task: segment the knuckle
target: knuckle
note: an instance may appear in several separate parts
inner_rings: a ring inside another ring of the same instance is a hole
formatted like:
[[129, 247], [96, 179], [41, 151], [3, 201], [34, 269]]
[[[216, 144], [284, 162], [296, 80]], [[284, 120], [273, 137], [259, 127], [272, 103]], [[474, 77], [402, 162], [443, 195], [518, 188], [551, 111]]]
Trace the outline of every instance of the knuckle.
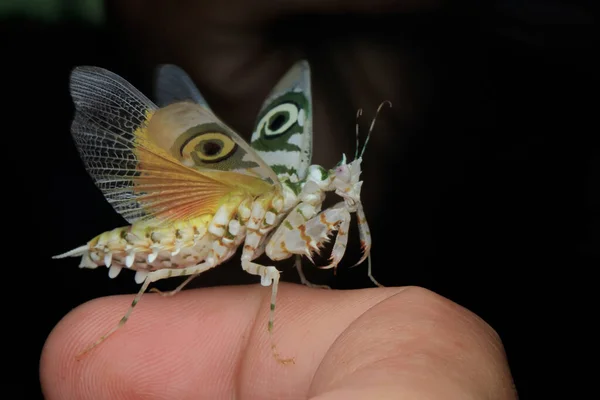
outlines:
[[488, 344], [494, 347], [502, 347], [502, 342], [499, 335], [492, 326], [483, 319], [473, 312], [462, 306], [430, 290], [421, 287], [413, 286], [409, 286], [403, 292], [399, 293], [403, 302], [411, 303], [415, 307], [422, 311], [422, 323], [427, 324], [433, 323], [438, 326], [437, 333], [442, 336], [450, 335], [454, 336], [457, 335], [477, 338], [486, 340]]

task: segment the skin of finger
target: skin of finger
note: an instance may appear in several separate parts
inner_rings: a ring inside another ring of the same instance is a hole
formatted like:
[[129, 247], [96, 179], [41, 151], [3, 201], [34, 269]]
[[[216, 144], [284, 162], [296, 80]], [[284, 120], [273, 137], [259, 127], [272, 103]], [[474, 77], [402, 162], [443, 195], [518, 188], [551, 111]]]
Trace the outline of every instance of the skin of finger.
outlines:
[[295, 364], [285, 365], [274, 359], [267, 330], [270, 290], [259, 286], [232, 287], [183, 291], [170, 299], [146, 293], [124, 327], [80, 360], [74, 356], [116, 324], [131, 302], [131, 296], [117, 296], [97, 299], [80, 306], [63, 318], [49, 336], [43, 350], [40, 365], [41, 382], [46, 399], [182, 399], [259, 398], [296, 399], [305, 398], [315, 371], [332, 344], [352, 321], [375, 305], [402, 290], [397, 288], [348, 291], [334, 291], [311, 289], [297, 285], [281, 284], [277, 302], [274, 341], [282, 357], [294, 357]]
[[[440, 398], [450, 398], [447, 393], [473, 391], [469, 384], [479, 384], [477, 375], [463, 387], [461, 379], [448, 378], [453, 369], [464, 357], [455, 357], [455, 345], [435, 346], [435, 342], [443, 342], [444, 320], [438, 321], [436, 315], [443, 314], [428, 297], [430, 292], [410, 289], [415, 295], [403, 297], [401, 289], [380, 289], [341, 292], [312, 290], [303, 287], [284, 285], [286, 294], [279, 297], [275, 342], [283, 356], [295, 355], [295, 364], [283, 365], [274, 360], [270, 351], [271, 343], [264, 328], [268, 309], [268, 299], [263, 288], [227, 288], [184, 292], [171, 299], [162, 299], [151, 294], [125, 327], [81, 361], [75, 360], [74, 355], [112, 325], [129, 301], [121, 296], [102, 299], [85, 304], [65, 317], [49, 337], [42, 356], [41, 376], [46, 398], [77, 399], [218, 398], [307, 398], [308, 391], [319, 398], [363, 398], [367, 395], [383, 399], [386, 395], [410, 394], [431, 395], [433, 388], [443, 394]], [[440, 329], [429, 332], [420, 343], [408, 339], [431, 324], [436, 320]], [[484, 389], [494, 393], [498, 384], [493, 380], [482, 384]], [[498, 373], [497, 380], [510, 382], [510, 373], [506, 370]], [[389, 357], [394, 352], [408, 356], [412, 362], [398, 362], [403, 356]], [[489, 361], [475, 358], [470, 359], [487, 368]], [[399, 324], [395, 322], [404, 312], [411, 314]], [[441, 354], [427, 361], [428, 353], [436, 351]], [[477, 329], [460, 328], [465, 331], [478, 336]], [[402, 341], [406, 347], [417, 346], [409, 352], [402, 351]], [[438, 359], [448, 368], [438, 371]], [[433, 387], [428, 384], [433, 378], [438, 379]], [[400, 313], [397, 308], [403, 304], [406, 310]], [[470, 314], [462, 308], [457, 314]], [[475, 325], [486, 326], [476, 319]]]
[[516, 400], [517, 396], [502, 344], [497, 334], [483, 321], [474, 314], [452, 302], [424, 289], [413, 287], [388, 298], [352, 322], [331, 347], [317, 371], [310, 390], [311, 398], [322, 400], [344, 399], [348, 400], [369, 398], [386, 399], [406, 398], [417, 399], [483, 399]]

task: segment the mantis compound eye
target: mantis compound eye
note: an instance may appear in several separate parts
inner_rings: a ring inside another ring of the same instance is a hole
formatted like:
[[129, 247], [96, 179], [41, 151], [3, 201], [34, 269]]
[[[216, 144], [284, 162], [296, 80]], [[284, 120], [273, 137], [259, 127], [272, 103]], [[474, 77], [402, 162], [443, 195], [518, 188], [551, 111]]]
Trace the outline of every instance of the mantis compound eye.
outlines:
[[344, 182], [348, 182], [350, 178], [350, 170], [348, 166], [349, 165], [342, 165], [337, 167], [336, 166], [335, 173], [337, 178], [344, 181]]

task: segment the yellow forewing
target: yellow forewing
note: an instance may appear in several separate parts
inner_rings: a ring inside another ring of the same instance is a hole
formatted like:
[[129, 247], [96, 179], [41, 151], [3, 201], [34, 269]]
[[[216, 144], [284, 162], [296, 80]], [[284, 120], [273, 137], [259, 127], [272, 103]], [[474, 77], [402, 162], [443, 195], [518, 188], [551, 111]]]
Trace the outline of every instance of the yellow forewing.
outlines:
[[72, 125], [72, 133], [87, 170], [112, 206], [130, 223], [141, 219], [172, 222], [196, 217], [214, 212], [225, 197], [232, 192], [244, 192], [257, 195], [271, 189], [277, 182], [275, 174], [238, 135], [200, 105], [192, 103], [174, 104], [160, 109], [122, 78], [108, 71], [93, 67], [77, 67], [71, 75], [71, 91], [77, 111]]

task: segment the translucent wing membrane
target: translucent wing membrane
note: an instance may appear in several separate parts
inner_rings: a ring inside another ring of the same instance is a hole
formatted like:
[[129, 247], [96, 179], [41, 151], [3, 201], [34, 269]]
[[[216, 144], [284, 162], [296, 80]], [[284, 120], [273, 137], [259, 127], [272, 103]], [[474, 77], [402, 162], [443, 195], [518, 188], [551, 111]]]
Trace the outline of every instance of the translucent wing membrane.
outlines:
[[[241, 153], [240, 160], [253, 155], [237, 149], [250, 146], [243, 143], [238, 144], [239, 137], [225, 127], [209, 112], [196, 105], [188, 103], [198, 109], [183, 106], [183, 112], [176, 114], [177, 110], [167, 108], [159, 109], [146, 97], [117, 75], [100, 68], [90, 67], [77, 67], [71, 75], [71, 92], [76, 108], [76, 113], [72, 127], [72, 134], [87, 170], [112, 206], [130, 223], [143, 219], [157, 223], [192, 218], [215, 211], [223, 197], [235, 190], [244, 190], [257, 194], [266, 190], [271, 186], [260, 175], [260, 165], [252, 160], [246, 160], [241, 173], [225, 171], [218, 152]], [[185, 134], [187, 135], [179, 149], [177, 139]], [[224, 145], [227, 139], [233, 140], [233, 145], [228, 147]], [[213, 170], [204, 167], [209, 164], [214, 166]], [[210, 129], [204, 129], [208, 123]], [[194, 145], [189, 152], [184, 152]], [[258, 168], [259, 172], [251, 169]]]
[[166, 64], [158, 67], [156, 71], [155, 88], [155, 97], [159, 106], [165, 106], [176, 102], [188, 100], [198, 103], [207, 109], [210, 109], [207, 102], [201, 94], [189, 76], [180, 68], [174, 65]]
[[133, 191], [133, 179], [141, 174], [137, 167], [138, 163], [134, 151], [134, 132], [146, 123], [147, 115], [156, 110], [156, 106], [142, 94], [120, 77], [108, 71], [93, 67], [78, 67], [72, 72], [70, 88], [76, 110], [75, 117], [71, 129], [74, 139], [87, 170], [107, 199], [120, 214], [129, 222], [133, 222], [146, 214]]

